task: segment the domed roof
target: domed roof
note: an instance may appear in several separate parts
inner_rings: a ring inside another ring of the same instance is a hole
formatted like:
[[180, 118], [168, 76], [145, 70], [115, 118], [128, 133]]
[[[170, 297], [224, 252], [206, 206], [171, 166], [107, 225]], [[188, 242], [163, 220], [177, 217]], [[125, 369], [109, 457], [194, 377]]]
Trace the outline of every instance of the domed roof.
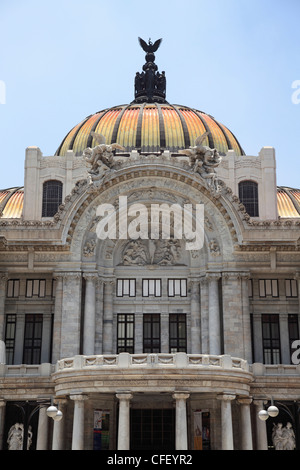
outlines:
[[68, 150], [72, 150], [75, 155], [81, 155], [84, 149], [88, 147], [93, 147], [97, 144], [91, 135], [91, 131], [104, 135], [108, 144], [117, 143], [123, 146], [128, 152], [134, 149], [145, 153], [160, 152], [164, 150], [169, 150], [174, 153], [194, 145], [195, 139], [205, 132], [210, 131], [203, 144], [218, 150], [220, 154], [225, 154], [232, 148], [237, 155], [243, 155], [244, 151], [232, 132], [225, 126], [217, 121], [210, 115], [187, 106], [173, 105], [166, 102], [160, 103], [156, 102], [152, 103], [145, 102], [141, 103], [134, 102], [128, 105], [117, 106], [100, 111], [87, 117], [69, 131], [56, 152], [57, 156], [64, 156]]

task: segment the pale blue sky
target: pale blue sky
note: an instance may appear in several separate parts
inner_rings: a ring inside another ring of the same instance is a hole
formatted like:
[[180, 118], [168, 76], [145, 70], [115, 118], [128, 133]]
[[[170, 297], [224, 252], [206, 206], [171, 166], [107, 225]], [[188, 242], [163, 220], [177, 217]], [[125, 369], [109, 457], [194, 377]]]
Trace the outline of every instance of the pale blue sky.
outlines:
[[167, 79], [167, 99], [170, 103], [191, 106], [210, 114], [231, 129], [248, 155], [257, 155], [263, 146], [272, 146], [276, 148], [278, 185], [300, 187], [299, 175], [300, 163], [299, 137], [300, 105], [292, 102], [293, 82], [300, 79], [300, 0], [164, 0], [144, 2], [133, 0], [50, 0], [0, 0], [0, 81], [6, 88], [5, 104], [0, 104], [0, 131], [1, 155], [0, 188], [23, 185], [25, 148], [32, 145], [39, 146], [45, 156], [53, 155], [67, 132], [85, 117], [107, 107], [128, 103], [133, 100], [133, 84], [136, 71], [140, 71], [144, 61], [144, 53], [138, 43], [138, 37], [155, 40], [162, 37], [163, 42], [155, 57], [160, 71], [165, 70]]

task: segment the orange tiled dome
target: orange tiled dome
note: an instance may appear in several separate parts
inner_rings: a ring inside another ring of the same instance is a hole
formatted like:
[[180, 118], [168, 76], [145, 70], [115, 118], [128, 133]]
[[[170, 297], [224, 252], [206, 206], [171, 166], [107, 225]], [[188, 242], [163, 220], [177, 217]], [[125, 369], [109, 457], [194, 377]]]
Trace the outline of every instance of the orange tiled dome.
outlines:
[[85, 148], [97, 145], [90, 134], [92, 131], [105, 135], [107, 144], [117, 143], [125, 147], [127, 152], [136, 149], [145, 153], [162, 151], [167, 149], [174, 153], [193, 145], [196, 138], [205, 132], [211, 131], [204, 144], [212, 148], [217, 148], [220, 154], [226, 154], [229, 149], [233, 149], [237, 155], [243, 155], [244, 151], [235, 137], [229, 129], [204, 112], [184, 106], [174, 105], [167, 103], [133, 103], [126, 105], [122, 105], [103, 110], [89, 116], [70, 130], [58, 148], [56, 155], [64, 156], [68, 150], [73, 150], [75, 155], [81, 155]]

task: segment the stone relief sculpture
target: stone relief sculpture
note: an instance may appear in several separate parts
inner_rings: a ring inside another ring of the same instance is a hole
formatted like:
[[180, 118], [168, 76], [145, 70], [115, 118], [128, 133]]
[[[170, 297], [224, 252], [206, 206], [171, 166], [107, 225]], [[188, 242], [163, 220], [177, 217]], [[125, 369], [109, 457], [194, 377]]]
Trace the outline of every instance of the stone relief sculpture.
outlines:
[[206, 132], [195, 140], [195, 146], [188, 148], [190, 149], [180, 150], [179, 153], [190, 156], [190, 164], [192, 168], [193, 173], [198, 173], [205, 181], [209, 189], [216, 193], [220, 191], [221, 187], [217, 177], [215, 169], [220, 163], [222, 159], [218, 152], [215, 148], [212, 149], [209, 147], [202, 145], [203, 141], [210, 132]]
[[98, 134], [92, 131], [91, 134], [95, 139], [98, 143], [98, 145], [92, 148], [87, 148], [83, 151], [83, 155], [87, 164], [90, 168], [89, 173], [92, 177], [92, 179], [96, 176], [102, 178], [106, 172], [111, 170], [114, 164], [113, 153], [114, 149], [125, 150], [122, 146], [116, 143], [109, 145], [106, 144], [106, 139], [102, 134]]
[[179, 261], [181, 254], [181, 245], [179, 240], [168, 239], [156, 240], [142, 240], [131, 240], [125, 247], [123, 254], [123, 259], [122, 264], [127, 265], [136, 265], [140, 266], [145, 265], [174, 265]]
[[[23, 424], [17, 423], [15, 423], [10, 429], [8, 435], [7, 444], [8, 442], [8, 450], [22, 450], [23, 448], [23, 442], [24, 428]], [[29, 426], [28, 433], [27, 446], [27, 450], [29, 449], [32, 443], [32, 435], [33, 435], [31, 426]]]
[[85, 245], [83, 249], [83, 254], [88, 257], [89, 256], [93, 256], [94, 254], [95, 249], [96, 245], [96, 239], [93, 238], [93, 239], [88, 240]]
[[295, 437], [295, 435], [292, 426], [290, 422], [288, 422], [284, 428], [282, 424], [283, 423], [274, 424], [273, 426], [272, 435], [272, 439], [275, 450], [294, 450], [296, 446]]

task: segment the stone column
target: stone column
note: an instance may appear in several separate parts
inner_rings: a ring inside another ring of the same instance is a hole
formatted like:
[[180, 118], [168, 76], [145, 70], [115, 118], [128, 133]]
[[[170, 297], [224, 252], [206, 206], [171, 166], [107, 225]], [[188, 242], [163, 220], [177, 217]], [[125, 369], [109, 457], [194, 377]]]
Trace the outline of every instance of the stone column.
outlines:
[[84, 273], [83, 276], [86, 281], [85, 297], [84, 318], [83, 341], [83, 355], [93, 355], [95, 352], [95, 329], [96, 307], [96, 282], [99, 276], [95, 273]]
[[190, 394], [185, 392], [177, 392], [173, 394], [173, 397], [176, 401], [176, 414], [175, 437], [175, 446], [176, 450], [188, 450], [187, 427], [187, 419], [186, 404], [186, 400], [189, 398]]
[[217, 355], [221, 354], [221, 339], [220, 316], [219, 293], [219, 287], [218, 282], [220, 278], [220, 273], [209, 273], [207, 276], [209, 282], [208, 286], [209, 308], [209, 316], [208, 320], [209, 332], [209, 354]]
[[241, 280], [242, 298], [242, 307], [243, 329], [244, 351], [244, 359], [251, 363], [252, 361], [252, 354], [251, 333], [250, 310], [249, 291], [248, 282], [250, 277], [250, 273], [240, 273]]
[[216, 397], [221, 400], [221, 422], [222, 444], [222, 450], [234, 450], [233, 439], [232, 416], [231, 401], [235, 399], [235, 395], [228, 394], [224, 394]]
[[74, 412], [73, 423], [72, 444], [72, 450], [84, 450], [84, 401], [87, 397], [83, 395], [70, 395], [70, 397], [74, 402]]
[[52, 319], [52, 315], [50, 314], [44, 314], [43, 317], [43, 323], [42, 340], [41, 359], [41, 363], [50, 363], [51, 351], [51, 345]]
[[113, 296], [114, 280], [108, 280], [104, 282], [104, 305], [103, 310], [104, 308], [103, 317], [103, 354], [113, 354]]
[[200, 325], [201, 333], [201, 354], [209, 354], [209, 316], [208, 293], [208, 280], [206, 276], [200, 277], [200, 297], [201, 327]]
[[40, 408], [39, 413], [38, 428], [37, 437], [36, 450], [47, 450], [48, 448], [48, 421], [49, 419], [46, 412], [48, 407], [44, 407], [44, 406]]
[[60, 359], [61, 339], [62, 314], [63, 289], [63, 275], [58, 273], [54, 273], [52, 278], [56, 280], [55, 289], [55, 295], [54, 316], [53, 325], [52, 358], [52, 362], [55, 363]]
[[264, 410], [264, 401], [262, 400], [255, 400], [253, 401], [255, 408], [256, 430], [256, 450], [268, 450], [267, 432], [266, 423], [265, 421], [260, 420], [258, 414], [263, 408]]
[[280, 335], [281, 357], [281, 363], [284, 364], [291, 364], [290, 346], [289, 341], [288, 320], [288, 314], [284, 313], [279, 314]]
[[64, 450], [64, 424], [66, 419], [65, 414], [65, 406], [67, 402], [67, 400], [55, 400], [58, 404], [58, 408], [63, 414], [63, 418], [59, 421], [54, 421], [53, 428], [52, 449], [53, 450]]
[[254, 312], [253, 317], [253, 331], [254, 353], [254, 362], [261, 363], [265, 362], [264, 361], [263, 356], [263, 348], [262, 331], [262, 327], [261, 314], [259, 313], [255, 314]]
[[118, 450], [130, 450], [130, 401], [133, 396], [131, 393], [121, 393], [116, 395], [119, 401], [119, 412], [118, 435]]
[[251, 421], [250, 406], [252, 399], [250, 398], [242, 398], [238, 400], [239, 405], [241, 405], [240, 409], [241, 413], [241, 450], [253, 450], [252, 433]]
[[201, 354], [201, 329], [200, 324], [201, 320], [200, 311], [200, 285], [198, 280], [190, 280], [191, 288], [191, 354]]
[[4, 449], [3, 448], [3, 437], [4, 433], [5, 415], [5, 408], [6, 404], [5, 400], [1, 399], [0, 400], [0, 450]]
[[23, 362], [23, 349], [24, 343], [25, 321], [25, 314], [17, 314], [16, 328], [15, 341], [14, 362], [14, 364], [22, 364]]
[[79, 354], [80, 350], [80, 338], [81, 316], [81, 272], [70, 272], [68, 273], [64, 273], [64, 283], [62, 307], [61, 341], [61, 351], [60, 356], [61, 358], [72, 357]]
[[4, 336], [5, 310], [6, 291], [6, 287], [8, 278], [8, 274], [6, 273], [0, 273], [0, 340], [4, 340]]

